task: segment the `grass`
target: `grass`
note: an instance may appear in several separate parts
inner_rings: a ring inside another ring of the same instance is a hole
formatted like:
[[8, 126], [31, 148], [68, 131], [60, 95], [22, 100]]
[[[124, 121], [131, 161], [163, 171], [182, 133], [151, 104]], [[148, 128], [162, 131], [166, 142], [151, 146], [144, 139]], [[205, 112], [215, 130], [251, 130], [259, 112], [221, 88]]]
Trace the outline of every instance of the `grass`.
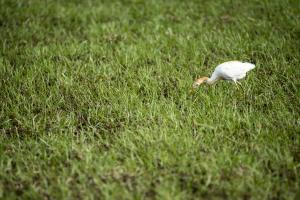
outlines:
[[[297, 0], [251, 1], [153, 1], [77, 1], [0, 0], [0, 7], [0, 198], [7, 199], [219, 199], [300, 199], [300, 194], [300, 67], [300, 4]], [[256, 68], [241, 82], [245, 90], [237, 89], [233, 83], [222, 81], [211, 87], [203, 86], [193, 94], [188, 92], [197, 75], [210, 75], [217, 64], [235, 59], [256, 63]]]

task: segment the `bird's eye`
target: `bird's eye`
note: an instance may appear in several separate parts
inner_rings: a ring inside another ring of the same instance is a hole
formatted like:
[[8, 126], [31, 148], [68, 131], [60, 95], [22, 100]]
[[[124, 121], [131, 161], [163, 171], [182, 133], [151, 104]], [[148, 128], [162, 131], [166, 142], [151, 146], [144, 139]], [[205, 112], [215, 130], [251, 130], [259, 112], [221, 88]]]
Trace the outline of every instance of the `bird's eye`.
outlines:
[[196, 82], [192, 84], [194, 85], [193, 86], [194, 88], [199, 86], [200, 84], [197, 82]]

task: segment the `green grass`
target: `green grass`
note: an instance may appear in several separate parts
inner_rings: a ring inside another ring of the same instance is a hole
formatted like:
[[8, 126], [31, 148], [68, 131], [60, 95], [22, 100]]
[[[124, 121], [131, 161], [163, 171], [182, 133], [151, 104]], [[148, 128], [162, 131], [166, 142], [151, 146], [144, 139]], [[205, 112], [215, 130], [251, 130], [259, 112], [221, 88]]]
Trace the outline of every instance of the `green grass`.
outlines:
[[[300, 4], [298, 0], [208, 1], [91, 1], [78, 1], [0, 0], [0, 198], [9, 199], [190, 199], [300, 199], [300, 39]], [[255, 63], [256, 67], [242, 82], [244, 90], [238, 89], [233, 83], [222, 81], [211, 87], [203, 86], [194, 93], [188, 93], [193, 82], [198, 75], [210, 75], [216, 65], [229, 60], [241, 60]]]

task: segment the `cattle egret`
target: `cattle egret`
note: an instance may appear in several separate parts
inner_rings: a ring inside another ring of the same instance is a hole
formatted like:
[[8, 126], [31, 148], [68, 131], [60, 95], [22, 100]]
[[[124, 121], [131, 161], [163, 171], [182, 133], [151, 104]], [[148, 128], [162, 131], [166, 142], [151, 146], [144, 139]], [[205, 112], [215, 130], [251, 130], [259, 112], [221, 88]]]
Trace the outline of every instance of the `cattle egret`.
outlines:
[[230, 61], [221, 64], [216, 67], [214, 72], [213, 73], [210, 78], [206, 77], [202, 77], [196, 80], [193, 85], [193, 88], [196, 88], [203, 83], [212, 84], [213, 84], [219, 80], [230, 80], [234, 82], [235, 84], [239, 83], [238, 80], [243, 79], [246, 75], [247, 72], [255, 68], [255, 65], [247, 62], [234, 61]]

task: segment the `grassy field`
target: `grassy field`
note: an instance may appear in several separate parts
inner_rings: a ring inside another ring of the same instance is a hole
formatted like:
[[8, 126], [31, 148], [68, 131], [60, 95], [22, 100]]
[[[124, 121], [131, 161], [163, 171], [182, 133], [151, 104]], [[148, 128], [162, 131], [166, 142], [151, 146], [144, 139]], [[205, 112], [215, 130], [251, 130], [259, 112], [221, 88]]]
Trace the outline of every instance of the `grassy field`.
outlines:
[[[207, 1], [153, 1], [78, 1], [0, 0], [0, 199], [200, 199], [300, 199], [300, 4], [299, 0]], [[203, 86], [193, 93], [189, 93], [193, 81], [200, 75], [210, 76], [216, 65], [229, 60], [240, 60], [255, 63], [256, 67], [242, 82], [244, 90], [238, 88], [230, 82], [223, 81], [213, 86]]]

